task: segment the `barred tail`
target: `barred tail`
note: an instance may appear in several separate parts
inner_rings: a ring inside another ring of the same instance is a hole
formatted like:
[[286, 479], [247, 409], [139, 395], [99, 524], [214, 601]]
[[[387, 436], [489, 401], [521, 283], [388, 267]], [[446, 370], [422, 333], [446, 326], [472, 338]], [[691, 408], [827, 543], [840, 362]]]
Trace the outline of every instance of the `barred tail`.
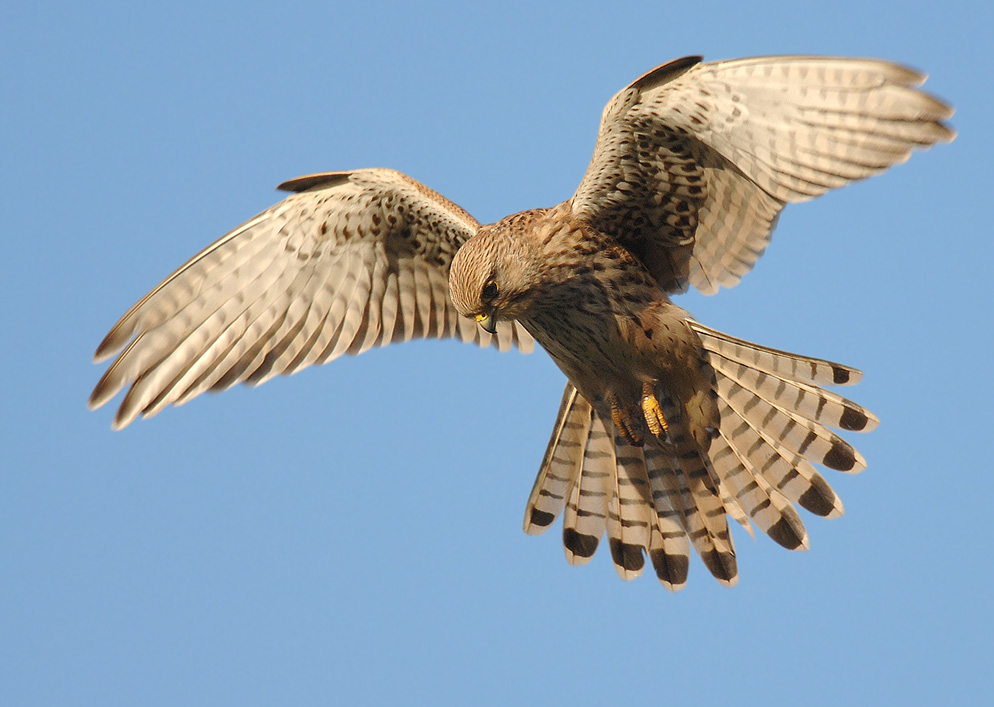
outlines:
[[828, 428], [869, 432], [880, 422], [875, 415], [851, 401], [820, 386], [832, 384], [855, 384], [862, 376], [858, 370], [835, 363], [766, 348], [725, 335], [695, 322], [689, 322], [700, 338], [715, 370], [721, 413], [720, 435], [712, 443], [710, 454], [718, 475], [728, 480], [740, 504], [762, 530], [789, 549], [807, 548], [807, 534], [788, 500], [822, 517], [837, 517], [844, 511], [840, 500], [812, 464], [854, 474], [866, 468], [865, 460], [851, 445]]
[[[658, 579], [667, 589], [678, 590], [686, 584], [691, 543], [710, 570], [722, 583], [734, 584], [737, 578], [735, 554], [726, 519], [727, 506], [735, 503], [720, 481], [716, 481], [706, 455], [700, 452], [671, 410], [677, 450], [665, 450], [657, 445], [633, 446], [616, 430], [609, 414], [594, 409], [571, 384], [567, 384], [558, 418], [526, 509], [524, 528], [527, 534], [541, 534], [563, 513], [563, 542], [569, 564], [585, 564], [593, 555], [606, 531], [615, 569], [624, 580], [633, 579], [643, 572], [647, 552]], [[737, 507], [731, 510], [737, 521], [748, 523]]]
[[664, 394], [658, 396], [671, 431], [666, 445], [650, 439], [643, 448], [630, 445], [614, 428], [609, 412], [595, 409], [567, 382], [559, 415], [527, 507], [524, 528], [529, 535], [544, 532], [564, 510], [563, 541], [570, 564], [588, 563], [606, 531], [616, 571], [623, 579], [632, 579], [643, 572], [646, 553], [662, 585], [676, 591], [686, 584], [691, 544], [711, 573], [725, 585], [737, 582], [735, 550], [727, 526], [728, 515], [751, 531], [750, 520], [776, 542], [789, 549], [807, 549], [808, 536], [794, 503], [817, 515], [831, 518], [843, 514], [842, 503], [812, 464], [852, 473], [865, 469], [864, 458], [829, 428], [869, 432], [879, 421], [871, 412], [820, 386], [857, 383], [861, 374], [853, 368], [755, 345], [688, 321], [699, 337], [714, 369], [721, 422], [708, 451], [697, 447], [683, 422], [680, 407]]

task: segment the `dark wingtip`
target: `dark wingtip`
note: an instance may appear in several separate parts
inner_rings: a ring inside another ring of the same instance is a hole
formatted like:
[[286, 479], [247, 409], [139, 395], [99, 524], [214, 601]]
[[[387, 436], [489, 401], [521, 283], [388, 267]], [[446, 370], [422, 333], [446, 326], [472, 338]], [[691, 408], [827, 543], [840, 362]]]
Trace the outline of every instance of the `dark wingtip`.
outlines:
[[127, 331], [120, 325], [128, 318], [126, 314], [108, 333], [100, 343], [95, 351], [92, 359], [94, 363], [100, 363], [108, 359], [120, 350], [132, 335], [134, 331], [133, 328]]
[[285, 181], [277, 186], [277, 191], [293, 192], [297, 193], [317, 188], [326, 188], [335, 186], [347, 182], [352, 173], [347, 171], [340, 171], [336, 172], [327, 172], [308, 175]]
[[93, 363], [99, 363], [107, 359], [113, 352], [111, 348], [113, 344], [111, 340], [111, 334], [108, 334], [101, 342], [96, 349], [92, 358]]
[[97, 410], [105, 401], [101, 400], [102, 396], [102, 392], [98, 384], [91, 393], [87, 401], [87, 407], [91, 410]]
[[87, 404], [89, 409], [94, 410], [102, 406], [112, 398], [117, 391], [111, 387], [110, 378], [114, 367], [110, 367], [102, 376], [95, 386], [88, 399]]
[[641, 91], [649, 90], [665, 83], [672, 81], [702, 61], [703, 57], [699, 55], [693, 55], [674, 60], [655, 68], [644, 74], [633, 82], [631, 86]]

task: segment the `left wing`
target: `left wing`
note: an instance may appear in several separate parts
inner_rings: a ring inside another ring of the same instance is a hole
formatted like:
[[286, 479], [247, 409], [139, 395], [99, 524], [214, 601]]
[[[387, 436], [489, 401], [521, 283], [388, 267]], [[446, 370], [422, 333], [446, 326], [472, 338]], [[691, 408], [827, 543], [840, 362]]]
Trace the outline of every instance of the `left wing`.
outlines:
[[956, 134], [941, 122], [953, 115], [951, 107], [915, 89], [926, 77], [899, 65], [876, 60], [790, 56], [701, 63], [700, 56], [678, 59], [648, 72], [616, 95], [605, 108], [592, 161], [572, 201], [573, 213], [616, 239], [643, 262], [665, 291], [682, 291], [690, 283], [707, 295], [736, 284], [765, 250], [780, 212], [787, 203], [806, 200], [853, 181], [877, 174], [909, 157], [912, 150], [951, 140]]

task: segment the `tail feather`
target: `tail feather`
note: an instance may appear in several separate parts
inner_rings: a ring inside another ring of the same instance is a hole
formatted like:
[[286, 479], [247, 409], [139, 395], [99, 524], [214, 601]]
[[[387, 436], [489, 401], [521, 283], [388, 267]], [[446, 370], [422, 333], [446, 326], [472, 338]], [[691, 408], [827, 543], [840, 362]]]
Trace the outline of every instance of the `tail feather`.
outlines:
[[542, 533], [551, 525], [562, 511], [580, 473], [583, 461], [583, 455], [591, 425], [591, 406], [576, 390], [571, 384], [567, 383], [556, 424], [528, 502], [524, 522], [524, 529], [527, 534], [533, 535]]
[[859, 382], [863, 374], [858, 369], [820, 359], [807, 357], [762, 346], [743, 340], [735, 338], [691, 320], [686, 321], [697, 334], [706, 349], [723, 357], [742, 364], [749, 368], [782, 378], [817, 385], [851, 385]]
[[661, 519], [653, 526], [650, 539], [649, 554], [657, 577], [663, 587], [670, 591], [680, 591], [686, 584], [689, 568], [690, 545], [688, 537], [678, 525], [675, 529], [662, 530], [669, 524]]
[[827, 426], [852, 431], [872, 431], [879, 423], [879, 419], [868, 410], [835, 393], [753, 368], [726, 357], [722, 350], [710, 350], [712, 367], [727, 378], [732, 379], [748, 391], [782, 409], [791, 410], [806, 419]]
[[643, 449], [656, 518], [656, 526], [650, 538], [650, 557], [659, 580], [668, 590], [677, 591], [686, 584], [689, 567], [690, 541], [686, 528], [688, 524], [684, 514], [682, 498], [676, 477], [668, 463], [668, 455], [660, 446], [650, 444]]
[[695, 459], [681, 458], [681, 471], [687, 485], [691, 489], [693, 506], [685, 506], [685, 516], [695, 520], [699, 519], [705, 533], [695, 527], [696, 523], [692, 521], [688, 531], [702, 560], [714, 577], [724, 584], [731, 586], [738, 581], [737, 564], [733, 543], [730, 535], [725, 508], [716, 487], [711, 483], [706, 457], [699, 457]]
[[612, 558], [617, 572], [622, 579], [629, 580], [641, 575], [645, 565], [644, 551], [649, 549], [651, 530], [655, 522], [655, 514], [651, 512], [649, 482], [642, 450], [626, 442], [617, 431], [614, 438], [617, 472], [614, 476], [614, 487], [609, 501], [607, 530]]
[[719, 496], [727, 514], [748, 532], [754, 538], [752, 526], [743, 506], [737, 498], [736, 494], [726, 479], [724, 474], [719, 471], [714, 463], [714, 454], [715, 448], [713, 444], [707, 455], [711, 463], [712, 477], [716, 485]]
[[716, 476], [706, 453], [702, 453], [689, 431], [678, 409], [671, 399], [663, 395], [661, 402], [665, 416], [670, 422], [669, 436], [672, 442], [672, 450], [667, 454], [652, 457], [654, 461], [663, 460], [664, 468], [649, 468], [650, 478], [654, 472], [666, 480], [675, 479], [679, 493], [677, 497], [682, 505], [684, 528], [701, 559], [715, 578], [724, 584], [733, 585], [737, 580], [737, 568], [734, 549], [727, 522], [726, 510], [714, 480]]
[[861, 372], [847, 366], [758, 346], [688, 321], [698, 335], [712, 369], [718, 427], [709, 443], [692, 424], [691, 409], [657, 385], [656, 395], [669, 428], [661, 440], [650, 436], [641, 448], [633, 446], [615, 429], [608, 410], [593, 407], [568, 383], [556, 424], [526, 510], [525, 531], [533, 535], [544, 531], [564, 511], [563, 541], [570, 564], [588, 563], [606, 530], [616, 572], [626, 580], [644, 572], [646, 551], [659, 582], [674, 592], [686, 585], [691, 545], [717, 580], [730, 586], [737, 582], [736, 552], [728, 527], [729, 515], [752, 533], [752, 523], [784, 548], [804, 551], [810, 539], [794, 503], [819, 516], [834, 518], [844, 513], [841, 501], [811, 462], [853, 473], [865, 468], [865, 459], [830, 428], [857, 431], [872, 430], [879, 422], [872, 412], [820, 386], [858, 382]]
[[607, 526], [607, 508], [612, 492], [613, 480], [617, 473], [613, 442], [614, 429], [609, 433], [603, 416], [593, 414], [583, 454], [583, 460], [579, 477], [574, 485], [565, 509], [563, 540], [568, 562], [575, 565], [588, 563], [594, 553]]
[[717, 494], [708, 492], [703, 482], [699, 467], [691, 467], [693, 471], [686, 472], [670, 455], [661, 455], [662, 468], [650, 468], [650, 479], [654, 478], [668, 486], [669, 497], [677, 502], [681, 513], [676, 517], [683, 521], [683, 529], [707, 568], [722, 583], [732, 585], [738, 578], [734, 551], [725, 518], [724, 509]]
[[789, 549], [808, 548], [808, 537], [802, 521], [788, 499], [769, 484], [726, 438], [723, 433], [712, 442], [711, 455], [714, 466], [719, 476], [727, 480], [738, 501], [760, 529], [779, 544]]
[[726, 402], [737, 417], [743, 420], [769, 443], [795, 455], [840, 471], [856, 473], [866, 468], [865, 460], [850, 444], [824, 426], [782, 409], [741, 386], [735, 381], [719, 373], [716, 389], [721, 399]]
[[782, 447], [804, 458], [832, 469], [857, 473], [866, 468], [866, 460], [847, 442], [822, 424], [814, 422], [763, 398], [723, 374], [718, 375], [718, 394], [734, 410], [737, 415], [748, 422], [750, 426]]
[[791, 500], [798, 503], [815, 514], [827, 517], [836, 517], [842, 513], [842, 505], [835, 493], [809, 463], [799, 455], [786, 449], [754, 427], [723, 400], [723, 404], [720, 408], [722, 417], [721, 436], [733, 448], [740, 459], [747, 462], [753, 476], [761, 476]]
[[[761, 478], [787, 498], [817, 515], [830, 518], [842, 515], [843, 507], [839, 498], [810, 462], [815, 462], [841, 471], [858, 472], [867, 466], [863, 457], [846, 442], [829, 430], [827, 426], [855, 430], [870, 430], [879, 422], [875, 415], [854, 403], [808, 382], [791, 380], [770, 371], [814, 372], [837, 371], [856, 371], [838, 364], [777, 351], [715, 333], [694, 323], [695, 330], [705, 332], [701, 339], [710, 355], [721, 402], [721, 435], [754, 478]], [[755, 508], [755, 502], [739, 497], [749, 509]], [[742, 362], [750, 360], [759, 361], [762, 365], [753, 367]], [[752, 487], [739, 485], [740, 491], [749, 491]], [[854, 377], [851, 372], [847, 379], [850, 383]], [[749, 353], [750, 346], [759, 353]]]

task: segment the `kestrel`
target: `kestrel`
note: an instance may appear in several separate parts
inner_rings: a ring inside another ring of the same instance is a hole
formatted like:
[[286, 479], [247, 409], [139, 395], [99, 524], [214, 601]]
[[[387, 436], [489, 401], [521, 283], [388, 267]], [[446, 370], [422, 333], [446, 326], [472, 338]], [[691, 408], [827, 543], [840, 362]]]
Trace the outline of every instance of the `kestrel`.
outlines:
[[738, 573], [728, 516], [751, 530], [752, 523], [789, 550], [808, 548], [808, 537], [794, 503], [823, 518], [842, 515], [842, 503], [812, 464], [852, 473], [866, 468], [861, 455], [829, 428], [867, 432], [879, 422], [872, 413], [822, 386], [856, 384], [861, 372], [847, 366], [758, 346], [705, 327], [668, 298], [692, 285], [707, 295], [736, 284], [765, 250], [781, 209], [905, 161], [913, 149], [951, 140], [950, 107], [916, 89], [925, 77], [900, 65], [874, 60], [810, 57], [772, 57], [705, 63], [691, 56], [652, 69], [606, 104], [591, 164], [574, 196], [555, 207], [522, 212], [483, 227], [462, 208], [396, 170], [370, 169], [309, 175], [279, 185], [292, 195], [227, 234], [187, 262], [132, 307], [101, 342], [94, 359], [101, 362], [121, 350], [89, 398], [95, 409], [128, 387], [113, 426], [243, 381], [252, 384], [384, 344], [422, 337], [454, 337], [484, 346], [531, 349], [533, 336], [568, 377], [557, 421], [526, 509], [525, 532], [542, 533], [562, 512], [564, 545], [569, 563], [586, 563], [606, 532], [618, 575], [628, 580], [643, 572], [646, 554], [663, 586], [676, 591], [686, 583], [691, 544], [717, 580], [734, 585]]

